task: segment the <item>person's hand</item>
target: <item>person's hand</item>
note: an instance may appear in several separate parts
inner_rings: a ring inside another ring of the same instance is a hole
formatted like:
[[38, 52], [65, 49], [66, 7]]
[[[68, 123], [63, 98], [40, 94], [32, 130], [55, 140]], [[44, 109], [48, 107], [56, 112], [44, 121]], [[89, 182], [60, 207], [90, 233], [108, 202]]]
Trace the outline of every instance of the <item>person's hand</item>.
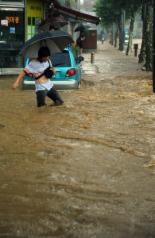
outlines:
[[12, 86], [12, 89], [16, 89], [19, 85], [19, 83], [18, 82], [14, 82]]
[[56, 74], [56, 68], [52, 67], [53, 74]]
[[24, 70], [22, 70], [14, 82], [12, 86], [12, 89], [16, 89], [19, 85], [21, 81], [26, 74]]

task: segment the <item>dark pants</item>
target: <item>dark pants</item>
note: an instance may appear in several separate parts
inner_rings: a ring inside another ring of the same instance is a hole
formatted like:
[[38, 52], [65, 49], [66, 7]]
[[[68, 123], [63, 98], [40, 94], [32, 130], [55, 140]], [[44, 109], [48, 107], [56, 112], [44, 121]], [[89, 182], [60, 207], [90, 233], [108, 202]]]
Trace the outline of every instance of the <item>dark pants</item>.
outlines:
[[37, 102], [37, 106], [40, 107], [46, 105], [45, 101], [45, 97], [47, 96], [52, 100], [54, 101], [55, 105], [60, 105], [64, 103], [64, 102], [61, 98], [59, 94], [53, 86], [49, 91], [43, 90], [38, 91], [36, 92]]

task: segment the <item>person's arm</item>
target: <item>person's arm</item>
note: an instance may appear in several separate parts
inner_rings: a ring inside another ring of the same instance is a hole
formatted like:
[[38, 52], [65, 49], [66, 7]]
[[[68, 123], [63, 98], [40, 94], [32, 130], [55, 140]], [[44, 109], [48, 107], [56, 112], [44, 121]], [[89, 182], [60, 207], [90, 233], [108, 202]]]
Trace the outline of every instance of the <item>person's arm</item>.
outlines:
[[51, 71], [52, 69], [53, 74], [56, 74], [56, 69], [57, 68], [53, 67], [51, 60], [50, 59], [48, 60]]
[[20, 82], [26, 74], [24, 71], [25, 70], [21, 71], [21, 72], [16, 79], [12, 86], [13, 89], [16, 89], [19, 85]]

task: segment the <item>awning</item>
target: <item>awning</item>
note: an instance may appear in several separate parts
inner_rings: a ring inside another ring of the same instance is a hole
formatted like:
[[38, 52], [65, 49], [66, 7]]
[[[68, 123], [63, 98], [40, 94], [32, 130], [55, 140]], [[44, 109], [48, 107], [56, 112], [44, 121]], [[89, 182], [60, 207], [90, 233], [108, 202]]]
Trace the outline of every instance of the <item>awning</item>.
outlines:
[[100, 18], [89, 14], [84, 13], [79, 11], [65, 6], [59, 5], [57, 8], [58, 11], [63, 15], [67, 17], [70, 17], [77, 20], [81, 20], [92, 23], [97, 25], [98, 24], [100, 23]]
[[[43, 21], [40, 26], [41, 26], [41, 29], [45, 23], [46, 25], [50, 24], [54, 29], [53, 25], [57, 27], [57, 26], [61, 26], [66, 24], [66, 20], [65, 19], [68, 18], [66, 19], [80, 20], [92, 23], [98, 25], [100, 21], [100, 18], [89, 14], [85, 13], [79, 11], [62, 5], [56, 0], [53, 0], [51, 4], [51, 16], [50, 16]], [[60, 16], [54, 16], [55, 14], [54, 15], [55, 11], [57, 14], [58, 12]], [[65, 17], [65, 18], [64, 20], [63, 17]]]

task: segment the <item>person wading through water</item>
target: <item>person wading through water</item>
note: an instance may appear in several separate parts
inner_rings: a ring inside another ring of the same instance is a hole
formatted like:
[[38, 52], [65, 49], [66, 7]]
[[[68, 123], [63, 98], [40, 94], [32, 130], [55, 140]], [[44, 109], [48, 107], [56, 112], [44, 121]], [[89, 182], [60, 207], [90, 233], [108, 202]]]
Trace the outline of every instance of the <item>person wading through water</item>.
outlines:
[[27, 75], [34, 78], [35, 80], [35, 89], [37, 102], [37, 106], [39, 107], [44, 106], [46, 105], [45, 101], [45, 97], [47, 96], [52, 100], [53, 100], [56, 106], [62, 105], [64, 102], [55, 88], [50, 78], [54, 75], [56, 71], [55, 70], [52, 66], [52, 64], [49, 58], [50, 56], [50, 51], [48, 47], [44, 46], [41, 46], [38, 52], [38, 58], [31, 60], [27, 66], [23, 69], [16, 79], [12, 86], [13, 89], [16, 89], [19, 85], [20, 81], [22, 80], [25, 75]]

